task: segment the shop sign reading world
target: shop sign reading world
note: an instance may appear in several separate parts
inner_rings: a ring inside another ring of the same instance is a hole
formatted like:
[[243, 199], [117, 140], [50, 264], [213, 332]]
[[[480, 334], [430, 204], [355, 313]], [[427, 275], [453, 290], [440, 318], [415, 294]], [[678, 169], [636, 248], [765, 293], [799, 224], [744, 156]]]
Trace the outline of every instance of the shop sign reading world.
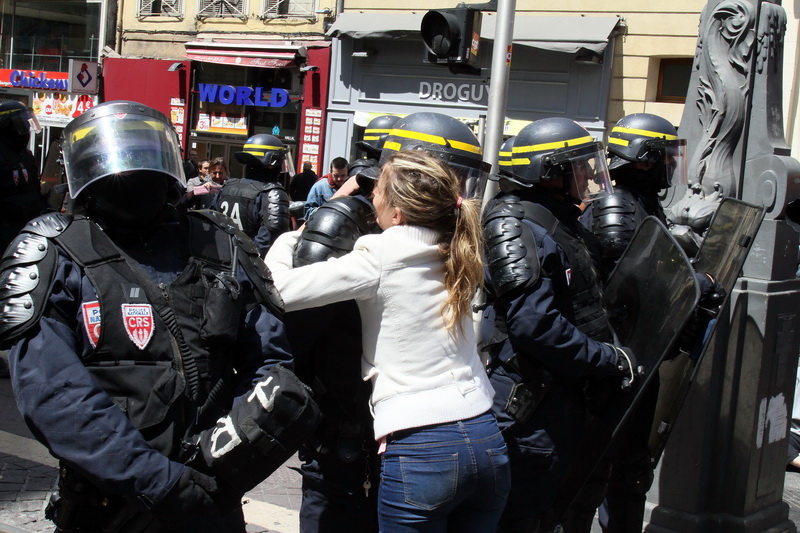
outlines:
[[233, 104], [241, 106], [284, 107], [288, 104], [289, 98], [289, 93], [286, 89], [274, 88], [269, 90], [269, 99], [265, 99], [266, 94], [266, 90], [260, 87], [235, 86], [199, 83], [198, 88], [199, 97], [201, 102], [205, 102], [214, 103], [218, 102], [226, 105]]

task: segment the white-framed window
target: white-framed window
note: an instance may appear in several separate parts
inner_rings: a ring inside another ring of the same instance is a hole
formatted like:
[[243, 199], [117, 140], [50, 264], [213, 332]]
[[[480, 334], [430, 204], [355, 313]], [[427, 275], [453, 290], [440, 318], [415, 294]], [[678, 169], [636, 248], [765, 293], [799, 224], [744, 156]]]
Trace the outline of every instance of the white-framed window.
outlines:
[[183, 0], [139, 0], [139, 5], [138, 16], [141, 17], [159, 16], [170, 17], [183, 17]]
[[315, 0], [264, 0], [264, 18], [285, 18], [289, 17], [306, 18], [312, 19], [315, 18]]
[[200, 0], [198, 12], [198, 18], [219, 17], [246, 18], [246, 0]]

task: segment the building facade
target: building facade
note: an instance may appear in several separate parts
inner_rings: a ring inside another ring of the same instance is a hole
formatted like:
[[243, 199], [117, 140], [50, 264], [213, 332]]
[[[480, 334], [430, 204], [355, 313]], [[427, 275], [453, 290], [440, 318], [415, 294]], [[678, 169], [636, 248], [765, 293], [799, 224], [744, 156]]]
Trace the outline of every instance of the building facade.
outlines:
[[[404, 114], [425, 109], [449, 113], [473, 125], [479, 136], [487, 102], [495, 13], [484, 11], [480, 58], [483, 75], [451, 74], [445, 67], [425, 63], [418, 23], [427, 10], [455, 7], [452, 1], [394, 0], [95, 0], [43, 3], [30, 0], [3, 0], [0, 84], [0, 98], [19, 98], [43, 113], [40, 118], [47, 128], [36, 148], [43, 158], [50, 141], [75, 112], [102, 100], [123, 98], [139, 100], [170, 115], [188, 154], [196, 151], [198, 157], [230, 157], [251, 133], [274, 132], [289, 146], [296, 166], [308, 159], [321, 171], [334, 156], [355, 157], [354, 141], [370, 117], [384, 113]], [[546, 6], [532, 0], [517, 0], [505, 135], [511, 135], [530, 120], [552, 115], [568, 116], [584, 124], [597, 138], [603, 138], [609, 125], [628, 113], [651, 112], [680, 123], [704, 0], [676, 0], [667, 4], [621, 0], [566, 0]], [[800, 135], [798, 120], [798, 5], [784, 2], [787, 18], [784, 48], [784, 111], [787, 140], [798, 154]], [[57, 81], [69, 79], [69, 62], [99, 62], [97, 94], [75, 92], [76, 84], [66, 89]], [[25, 72], [12, 82], [13, 71]]]

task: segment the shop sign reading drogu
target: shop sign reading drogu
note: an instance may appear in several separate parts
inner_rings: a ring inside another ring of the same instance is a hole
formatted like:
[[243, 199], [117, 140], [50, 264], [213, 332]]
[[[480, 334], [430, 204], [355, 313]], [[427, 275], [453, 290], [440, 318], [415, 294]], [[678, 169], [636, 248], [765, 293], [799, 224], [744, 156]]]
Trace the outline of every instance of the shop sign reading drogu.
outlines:
[[481, 102], [487, 94], [487, 88], [486, 84], [465, 83], [464, 84], [420, 81], [419, 86], [419, 98], [423, 100], [458, 101]]

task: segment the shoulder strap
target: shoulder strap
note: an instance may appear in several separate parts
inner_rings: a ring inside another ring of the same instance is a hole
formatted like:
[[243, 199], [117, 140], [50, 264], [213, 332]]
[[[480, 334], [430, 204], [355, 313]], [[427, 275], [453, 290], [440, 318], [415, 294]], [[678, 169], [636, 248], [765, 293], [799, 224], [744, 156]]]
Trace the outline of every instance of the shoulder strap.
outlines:
[[[192, 228], [190, 242], [193, 253], [212, 263], [216, 262], [232, 272], [236, 264], [241, 266], [251, 281], [262, 302], [267, 306], [272, 313], [279, 317], [283, 316], [283, 302], [275, 287], [270, 273], [260, 256], [252, 240], [234, 225], [230, 219], [219, 212], [208, 210], [189, 211], [189, 218]], [[218, 244], [222, 244], [219, 240], [224, 234], [229, 238], [227, 247], [217, 246], [216, 251], [209, 246], [207, 237], [208, 231], [203, 229], [205, 224], [210, 224], [218, 228], [222, 232], [215, 232], [215, 238]], [[226, 250], [225, 257], [220, 257], [219, 250]]]
[[545, 228], [550, 234], [555, 234], [561, 224], [555, 216], [548, 210], [542, 206], [533, 202], [524, 200], [519, 200], [525, 211], [525, 218], [534, 222]]

